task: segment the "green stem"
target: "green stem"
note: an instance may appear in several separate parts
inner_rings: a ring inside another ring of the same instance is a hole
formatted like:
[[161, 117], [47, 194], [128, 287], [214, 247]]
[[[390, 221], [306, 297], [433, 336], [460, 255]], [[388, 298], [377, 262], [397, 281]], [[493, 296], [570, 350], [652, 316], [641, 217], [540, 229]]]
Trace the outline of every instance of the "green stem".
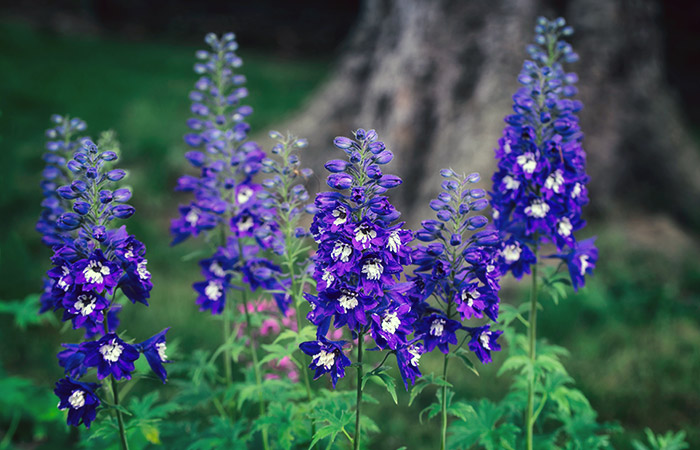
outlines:
[[360, 420], [361, 414], [362, 392], [363, 370], [362, 362], [363, 352], [363, 333], [358, 333], [358, 355], [357, 378], [357, 394], [356, 409], [355, 432], [353, 441], [354, 445], [354, 450], [360, 450]]
[[[447, 386], [446, 384], [442, 386], [442, 390], [441, 415], [442, 419], [441, 438], [441, 450], [446, 450], [447, 424]], [[443, 374], [442, 378], [445, 383], [447, 383], [448, 358], [448, 354], [444, 355]]]
[[[265, 414], [265, 407], [262, 392], [262, 378], [260, 370], [259, 362], [256, 345], [253, 341], [251, 317], [248, 308], [247, 294], [244, 289], [242, 292], [242, 297], [246, 321], [246, 331], [248, 338], [252, 356], [257, 387], [259, 392], [259, 412], [262, 418]], [[267, 429], [263, 428], [262, 432], [263, 446], [265, 450], [269, 450], [268, 434]]]
[[[534, 422], [533, 417], [534, 397], [535, 381], [534, 366], [536, 358], [537, 300], [537, 263], [533, 264], [529, 324], [528, 330], [529, 344], [529, 355], [531, 366], [531, 370], [528, 382], [528, 397], [526, 413], [526, 419], [525, 424], [527, 432], [527, 450], [533, 450], [533, 430]], [[537, 260], [537, 248], [534, 249], [535, 260]]]
[[[228, 346], [230, 342], [231, 336], [230, 307], [231, 302], [227, 302], [224, 313], [223, 322], [223, 331], [224, 345]], [[229, 388], [232, 384], [232, 359], [231, 352], [228, 348], [222, 352], [224, 364], [226, 383]]]
[[[129, 447], [125, 430], [123, 418], [122, 413], [117, 407], [115, 410], [118, 424], [120, 439], [121, 446], [122, 450], [129, 450]], [[111, 385], [113, 396], [114, 405], [119, 407], [119, 397], [116, 380], [112, 374], [111, 376]]]

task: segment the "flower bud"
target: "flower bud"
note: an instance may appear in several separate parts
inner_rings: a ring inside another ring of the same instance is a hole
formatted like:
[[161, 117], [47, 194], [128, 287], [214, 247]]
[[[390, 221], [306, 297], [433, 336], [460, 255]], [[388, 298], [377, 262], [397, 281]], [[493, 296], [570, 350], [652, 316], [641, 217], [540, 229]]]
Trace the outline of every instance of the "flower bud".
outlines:
[[135, 210], [131, 205], [123, 204], [117, 205], [112, 207], [111, 212], [114, 217], [121, 219], [126, 219], [130, 217], [134, 214]]
[[118, 181], [124, 178], [126, 174], [125, 170], [119, 169], [116, 169], [112, 170], [106, 174], [107, 178], [111, 181]]
[[343, 173], [335, 173], [328, 176], [327, 183], [331, 188], [342, 190], [347, 189], [352, 185], [353, 178], [350, 175]]
[[68, 212], [63, 214], [57, 219], [57, 223], [58, 227], [64, 230], [68, 231], [77, 228], [80, 224], [82, 220], [81, 216], [74, 213]]
[[89, 212], [90, 208], [91, 205], [89, 203], [82, 201], [76, 201], [73, 206], [73, 210], [77, 213], [81, 215], [85, 215]]

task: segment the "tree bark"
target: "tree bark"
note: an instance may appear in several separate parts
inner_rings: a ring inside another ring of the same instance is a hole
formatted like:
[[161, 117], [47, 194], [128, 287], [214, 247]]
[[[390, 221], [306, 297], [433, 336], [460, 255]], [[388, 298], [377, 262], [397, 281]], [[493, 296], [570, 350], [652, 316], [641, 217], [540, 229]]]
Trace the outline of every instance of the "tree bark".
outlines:
[[395, 199], [409, 221], [428, 216], [427, 204], [440, 190], [439, 168], [449, 167], [462, 172], [480, 171], [487, 189], [495, 166], [493, 151], [504, 126], [503, 117], [511, 112], [511, 97], [518, 87], [516, 79], [526, 55], [525, 46], [532, 41], [536, 17], [563, 15], [575, 28], [572, 44], [582, 58], [568, 69], [579, 73], [579, 98], [586, 105], [580, 117], [588, 154], [592, 212], [601, 215], [636, 207], [642, 210], [666, 211], [687, 226], [700, 225], [700, 178], [694, 174], [700, 167], [700, 156], [685, 127], [680, 109], [665, 79], [659, 4], [651, 0], [589, 0], [540, 2], [533, 0], [367, 0], [330, 79], [321, 87], [301, 113], [286, 124], [288, 130], [311, 141], [309, 160], [321, 180], [325, 175], [322, 162], [338, 156], [330, 142], [335, 135], [345, 135], [359, 127], [376, 129], [396, 157], [391, 170], [405, 180]]

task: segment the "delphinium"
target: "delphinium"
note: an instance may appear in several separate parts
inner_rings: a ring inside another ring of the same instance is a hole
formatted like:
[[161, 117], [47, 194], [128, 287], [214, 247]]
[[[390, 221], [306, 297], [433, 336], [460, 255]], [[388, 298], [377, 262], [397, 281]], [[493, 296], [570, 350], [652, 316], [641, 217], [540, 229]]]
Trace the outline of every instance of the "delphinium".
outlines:
[[[542, 247], [546, 245], [556, 249], [555, 253], [544, 258], [560, 260], [560, 267], [567, 266], [574, 290], [583, 287], [585, 274], [592, 274], [598, 255], [592, 239], [577, 241], [573, 233], [585, 226], [580, 210], [588, 201], [586, 185], [589, 179], [585, 171], [586, 155], [582, 146], [583, 135], [579, 127], [577, 114], [582, 108], [581, 102], [575, 99], [577, 75], [564, 71], [564, 64], [577, 61], [578, 56], [563, 38], [574, 33], [562, 17], [553, 21], [539, 18], [535, 30], [535, 43], [527, 48], [531, 59], [525, 62], [518, 78], [522, 86], [513, 97], [513, 114], [506, 117], [507, 126], [496, 150], [498, 169], [493, 178], [492, 204], [494, 221], [502, 237], [502, 271], [511, 271], [518, 280], [526, 273], [532, 273], [532, 285], [528, 321], [517, 315], [528, 326], [527, 355], [529, 361], [525, 421], [527, 449], [533, 449], [533, 426], [546, 401], [546, 396], [541, 395], [537, 413], [533, 412], [537, 387], [544, 372], [539, 369], [536, 348], [538, 297], [538, 268], [543, 262]], [[561, 277], [542, 277], [545, 287], [564, 282]]]
[[[211, 256], [199, 261], [205, 280], [193, 284], [200, 310], [223, 317], [223, 346], [215, 354], [222, 354], [226, 384], [232, 387], [232, 357], [231, 346], [235, 336], [231, 325], [237, 318], [234, 300], [241, 301], [246, 324], [245, 329], [256, 382], [259, 392], [259, 414], [264, 416], [265, 406], [260, 387], [263, 379], [257, 348], [252, 333], [254, 317], [251, 313], [249, 292], [259, 288], [281, 290], [276, 277], [281, 270], [266, 257], [266, 252], [272, 250], [277, 230], [272, 211], [264, 206], [260, 194], [264, 189], [252, 178], [261, 170], [265, 152], [254, 142], [247, 140], [249, 126], [244, 120], [253, 110], [240, 102], [247, 94], [244, 76], [234, 73], [243, 63], [236, 53], [237, 45], [234, 34], [228, 33], [220, 38], [210, 33], [204, 39], [211, 49], [197, 51], [196, 56], [200, 61], [194, 65], [194, 72], [200, 75], [190, 96], [192, 117], [186, 122], [191, 131], [185, 137], [185, 142], [193, 149], [185, 155], [190, 164], [199, 172], [198, 176], [185, 175], [178, 180], [176, 190], [193, 193], [194, 198], [190, 204], [179, 208], [180, 217], [172, 221], [171, 230], [174, 245], [192, 236], [203, 235], [212, 247]], [[287, 297], [281, 293], [274, 296], [281, 311], [285, 311], [288, 305]], [[263, 447], [269, 448], [267, 431], [262, 429]]]
[[[290, 135], [284, 136], [279, 132], [271, 131], [270, 135], [276, 142], [271, 151], [271, 156], [263, 161], [263, 171], [271, 176], [262, 182], [265, 190], [261, 195], [265, 207], [274, 212], [274, 220], [280, 231], [272, 235], [275, 257], [281, 268], [281, 274], [277, 277], [284, 296], [294, 309], [297, 333], [294, 340], [298, 341], [303, 328], [301, 312], [306, 303], [303, 294], [311, 280], [310, 275], [311, 261], [308, 256], [311, 249], [309, 234], [301, 225], [301, 220], [313, 209], [304, 183], [312, 174], [311, 169], [301, 167], [301, 163], [297, 152], [308, 145], [306, 140]], [[311, 400], [311, 390], [307, 371], [301, 371], [309, 403]], [[299, 341], [294, 345], [290, 346], [290, 350], [298, 350]]]
[[424, 220], [420, 230], [416, 232], [416, 238], [426, 244], [416, 246], [413, 252], [414, 269], [413, 312], [419, 316], [414, 324], [415, 338], [423, 342], [424, 352], [430, 352], [437, 348], [444, 354], [441, 393], [439, 403], [442, 423], [441, 432], [441, 448], [446, 449], [448, 402], [448, 363], [451, 357], [458, 357], [474, 371], [472, 363], [468, 358], [469, 352], [462, 346], [469, 340], [467, 347], [483, 363], [491, 363], [491, 352], [501, 350], [497, 339], [503, 332], [491, 329], [490, 324], [479, 321], [480, 326], [465, 326], [466, 321], [473, 322], [478, 319], [495, 322], [498, 318], [499, 304], [500, 273], [498, 262], [500, 240], [496, 230], [484, 229], [488, 221], [483, 215], [474, 214], [488, 207], [485, 190], [472, 186], [481, 179], [477, 173], [467, 175], [457, 174], [453, 169], [442, 169], [441, 174], [445, 179], [442, 183], [442, 192], [429, 205], [437, 214], [437, 220]]
[[318, 295], [306, 294], [312, 310], [307, 317], [317, 328], [316, 340], [302, 343], [300, 348], [312, 358], [309, 367], [315, 371], [315, 379], [329, 372], [334, 387], [351, 362], [344, 352], [345, 341], [334, 341], [327, 338], [332, 323], [334, 329], [348, 328], [357, 347], [357, 374], [354, 449], [360, 448], [361, 432], [360, 425], [363, 379], [376, 372], [364, 373], [365, 340], [372, 338], [378, 350], [386, 351], [385, 358], [392, 353], [399, 355], [406, 347], [416, 317], [405, 294], [411, 284], [398, 281], [405, 267], [411, 263], [409, 243], [412, 239], [412, 231], [402, 228], [404, 223], [396, 223], [399, 213], [384, 194], [401, 183], [400, 177], [383, 173], [382, 166], [390, 162], [394, 156], [378, 138], [374, 130], [357, 129], [354, 133], [354, 139], [339, 137], [334, 140], [335, 146], [346, 153], [347, 159], [329, 161], [325, 166], [330, 173], [326, 183], [334, 190], [320, 193], [315, 198], [316, 212], [310, 229], [319, 247], [314, 256], [314, 274]]
[[[114, 151], [103, 151], [86, 139], [65, 166], [69, 171], [65, 180], [70, 183], [56, 187], [56, 193], [67, 202], [68, 211], [62, 213], [56, 221], [62, 243], [54, 245], [53, 268], [47, 273], [53, 284], [44, 306], [63, 311], [63, 321], [71, 322], [74, 329], [84, 329], [86, 340], [78, 344], [63, 344], [64, 350], [58, 354], [59, 363], [65, 369], [66, 377], [56, 383], [55, 393], [60, 399], [59, 408], [68, 411], [68, 424], [75, 426], [82, 424], [89, 428], [100, 406], [108, 406], [116, 415], [122, 448], [128, 448], [118, 382], [132, 379], [134, 364], [142, 352], [159, 379], [165, 382], [167, 375], [162, 363], [167, 363], [165, 336], [167, 329], [136, 345], [117, 330], [119, 323], [117, 315], [121, 309], [123, 297], [147, 306], [152, 284], [145, 257], [145, 246], [126, 231], [125, 226], [115, 227], [115, 220], [130, 218], [135, 209], [127, 203], [132, 195], [127, 188], [112, 189], [127, 174], [121, 169], [108, 169], [118, 159]], [[98, 383], [81, 381], [94, 366]], [[102, 385], [106, 377], [111, 381]], [[109, 398], [102, 391], [110, 391]]]

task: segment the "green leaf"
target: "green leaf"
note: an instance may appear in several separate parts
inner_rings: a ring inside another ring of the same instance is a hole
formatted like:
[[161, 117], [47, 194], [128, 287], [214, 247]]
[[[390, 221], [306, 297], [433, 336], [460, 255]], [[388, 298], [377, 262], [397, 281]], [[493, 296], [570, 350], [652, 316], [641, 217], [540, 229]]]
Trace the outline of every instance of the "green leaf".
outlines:
[[472, 361], [468, 358], [469, 352], [462, 348], [460, 348], [457, 353], [449, 354], [456, 357], [463, 362], [465, 366], [477, 376], [479, 376], [479, 373]]

